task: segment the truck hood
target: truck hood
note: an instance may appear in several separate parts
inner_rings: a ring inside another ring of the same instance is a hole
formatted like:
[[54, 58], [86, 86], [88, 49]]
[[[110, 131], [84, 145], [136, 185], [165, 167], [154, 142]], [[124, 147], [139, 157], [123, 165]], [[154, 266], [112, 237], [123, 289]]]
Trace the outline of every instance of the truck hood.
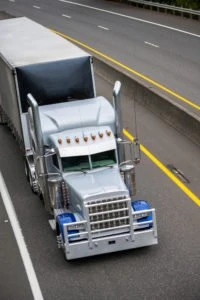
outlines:
[[65, 175], [64, 178], [69, 188], [70, 192], [70, 196], [78, 200], [78, 199], [83, 201], [88, 200], [104, 198], [118, 196], [116, 197], [125, 196], [129, 196], [129, 193], [122, 179], [118, 169], [113, 167], [114, 168], [106, 168], [100, 169], [93, 171], [89, 171], [88, 173]]

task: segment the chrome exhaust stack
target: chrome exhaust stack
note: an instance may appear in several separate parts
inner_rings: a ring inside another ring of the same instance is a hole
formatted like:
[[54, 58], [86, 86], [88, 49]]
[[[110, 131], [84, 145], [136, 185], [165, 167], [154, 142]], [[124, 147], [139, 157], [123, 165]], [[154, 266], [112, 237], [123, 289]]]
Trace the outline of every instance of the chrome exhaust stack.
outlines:
[[125, 140], [123, 140], [122, 135], [122, 128], [123, 130], [122, 121], [122, 113], [120, 97], [121, 86], [121, 82], [117, 81], [116, 81], [114, 86], [113, 93], [113, 104], [115, 112], [115, 124], [117, 143], [118, 154], [119, 160], [120, 172], [123, 179], [129, 191], [131, 197], [135, 196], [136, 194], [135, 168], [134, 164], [135, 162], [135, 164], [140, 162], [140, 146], [139, 142], [137, 138], [133, 141], [132, 142]]
[[122, 137], [122, 124], [121, 105], [120, 97], [121, 87], [121, 83], [120, 81], [116, 81], [113, 90], [113, 105], [115, 113], [115, 133], [117, 140], [118, 151], [119, 163], [121, 163], [125, 161], [125, 149], [122, 147], [120, 147], [120, 143], [123, 142]]
[[48, 182], [49, 190], [50, 201], [51, 209], [59, 209], [63, 208], [62, 201], [62, 177], [58, 175], [56, 176], [50, 176], [50, 178], [48, 178]]
[[27, 96], [27, 101], [31, 108], [31, 112], [33, 124], [35, 134], [37, 151], [38, 151], [38, 155], [42, 156], [45, 154], [44, 151], [43, 140], [42, 135], [41, 124], [39, 114], [39, 110], [37, 101], [35, 100], [33, 96], [29, 93]]
[[31, 125], [34, 132], [34, 134], [36, 146], [36, 157], [34, 160], [35, 175], [39, 189], [39, 193], [43, 198], [45, 206], [45, 209], [51, 213], [52, 211], [50, 203], [49, 191], [48, 186], [48, 175], [45, 158], [45, 153], [42, 134], [40, 117], [39, 114], [39, 109], [37, 101], [33, 97], [30, 93], [27, 95], [27, 99], [29, 106], [30, 104], [30, 108], [29, 112]]
[[117, 138], [121, 138], [121, 130], [122, 128], [121, 123], [122, 125], [121, 108], [120, 96], [121, 88], [121, 83], [120, 81], [116, 81], [113, 90], [113, 104], [115, 112], [115, 122], [116, 134]]

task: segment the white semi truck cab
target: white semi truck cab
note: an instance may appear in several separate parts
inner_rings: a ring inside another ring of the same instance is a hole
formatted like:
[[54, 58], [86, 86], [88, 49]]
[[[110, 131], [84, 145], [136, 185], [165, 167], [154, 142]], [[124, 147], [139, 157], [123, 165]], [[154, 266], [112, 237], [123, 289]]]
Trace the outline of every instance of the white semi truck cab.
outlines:
[[[120, 97], [120, 82], [116, 82], [113, 91], [113, 104], [103, 97], [96, 97], [92, 61], [91, 56], [38, 24], [26, 18], [17, 18], [13, 20], [0, 21], [0, 50], [1, 54], [0, 65], [1, 101], [0, 105], [1, 121], [7, 123], [12, 130], [24, 152], [25, 162], [25, 172], [33, 191], [40, 197], [49, 213], [53, 215], [53, 223], [56, 232], [58, 247], [62, 249], [67, 260], [157, 244], [157, 230], [155, 210], [145, 200], [135, 199], [136, 192], [135, 181], [135, 168], [134, 163], [139, 161], [139, 143], [124, 141], [122, 134]], [[10, 51], [10, 44], [14, 42], [14, 50]], [[23, 47], [23, 55], [19, 50]], [[38, 52], [33, 51], [37, 46]], [[21, 31], [21, 36], [17, 35]]]

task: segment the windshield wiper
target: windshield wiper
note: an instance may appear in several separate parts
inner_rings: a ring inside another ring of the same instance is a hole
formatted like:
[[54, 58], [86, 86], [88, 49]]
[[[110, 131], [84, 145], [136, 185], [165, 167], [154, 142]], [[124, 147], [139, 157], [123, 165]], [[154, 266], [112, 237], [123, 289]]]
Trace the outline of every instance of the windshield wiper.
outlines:
[[93, 169], [98, 168], [103, 168], [108, 167], [109, 168], [113, 168], [113, 164], [111, 165], [97, 165], [93, 166], [92, 165]]
[[107, 165], [103, 167], [113, 168], [113, 163], [112, 165]]

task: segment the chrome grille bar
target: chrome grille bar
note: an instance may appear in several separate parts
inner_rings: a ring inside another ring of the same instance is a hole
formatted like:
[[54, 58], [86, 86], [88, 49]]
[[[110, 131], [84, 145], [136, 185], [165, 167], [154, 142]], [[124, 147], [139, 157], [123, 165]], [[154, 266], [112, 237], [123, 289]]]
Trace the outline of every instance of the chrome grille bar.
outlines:
[[110, 230], [115, 230], [127, 228], [131, 225], [128, 224], [127, 225], [123, 225], [114, 227], [111, 227], [100, 229], [93, 230], [90, 232], [95, 233], [102, 232]]
[[102, 211], [95, 213], [90, 213], [90, 216], [94, 216], [104, 214], [117, 212], [126, 211], [129, 209], [127, 208], [123, 208], [121, 209], [116, 210], [118, 209], [114, 210], [104, 211]]
[[[131, 199], [124, 196], [120, 197], [114, 197], [110, 199], [103, 199], [95, 201], [89, 201], [89, 202], [85, 204], [85, 206], [88, 210], [89, 218], [90, 223], [91, 233], [99, 232], [103, 231], [123, 228], [130, 227], [130, 211], [129, 213], [130, 207]], [[132, 210], [131, 213], [132, 215]]]
[[114, 221], [121, 220], [129, 219], [129, 216], [125, 216], [127, 217], [123, 217], [112, 219], [108, 219], [92, 222], [90, 222], [91, 225], [96, 224], [98, 224], [110, 222]]
[[106, 204], [104, 205], [115, 203], [126, 202], [131, 199], [129, 198], [122, 198], [124, 199], [116, 200], [107, 200], [107, 203], [105, 200], [101, 200], [98, 202], [90, 204], [85, 204], [85, 207], [93, 207], [100, 206], [104, 204]]

